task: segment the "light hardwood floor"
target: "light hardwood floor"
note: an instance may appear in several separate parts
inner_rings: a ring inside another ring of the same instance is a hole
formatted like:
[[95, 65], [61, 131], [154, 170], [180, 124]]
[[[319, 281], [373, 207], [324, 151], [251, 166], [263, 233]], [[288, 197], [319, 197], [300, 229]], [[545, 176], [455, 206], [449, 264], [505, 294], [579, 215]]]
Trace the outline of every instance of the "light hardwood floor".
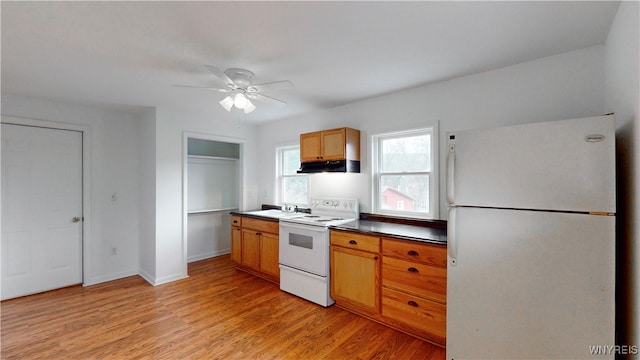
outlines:
[[444, 359], [445, 354], [443, 349], [335, 307], [324, 308], [281, 291], [277, 285], [236, 270], [228, 255], [189, 264], [189, 278], [154, 287], [136, 276], [84, 288], [76, 286], [1, 302], [1, 359], [301, 359]]

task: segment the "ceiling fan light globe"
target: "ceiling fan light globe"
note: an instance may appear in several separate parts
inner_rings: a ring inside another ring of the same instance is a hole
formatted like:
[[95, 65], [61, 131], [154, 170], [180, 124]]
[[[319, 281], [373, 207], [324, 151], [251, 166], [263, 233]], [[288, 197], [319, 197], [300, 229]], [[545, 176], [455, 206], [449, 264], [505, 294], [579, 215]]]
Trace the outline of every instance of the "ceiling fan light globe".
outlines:
[[230, 112], [234, 104], [234, 99], [230, 96], [228, 96], [223, 99], [224, 100], [219, 101], [219, 103], [223, 108], [229, 112]]
[[244, 113], [246, 114], [250, 113], [256, 109], [256, 106], [249, 100], [247, 100], [247, 103], [245, 107], [244, 108]]
[[242, 93], [238, 93], [235, 97], [233, 103], [237, 108], [242, 109], [247, 105], [248, 100]]

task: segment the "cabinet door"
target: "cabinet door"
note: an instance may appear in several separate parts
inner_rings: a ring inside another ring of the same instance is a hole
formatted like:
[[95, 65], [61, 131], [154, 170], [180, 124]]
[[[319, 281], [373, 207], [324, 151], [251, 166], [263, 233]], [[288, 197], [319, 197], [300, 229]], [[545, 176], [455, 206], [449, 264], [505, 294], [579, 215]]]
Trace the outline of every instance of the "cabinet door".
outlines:
[[320, 160], [321, 156], [321, 132], [316, 132], [314, 133], [300, 134], [300, 158], [301, 162], [311, 162]]
[[240, 227], [232, 226], [231, 229], [231, 260], [239, 264], [240, 264], [242, 260], [241, 255], [241, 245], [242, 233]]
[[278, 235], [273, 234], [269, 233], [262, 233], [262, 236], [260, 246], [260, 270], [265, 273], [272, 275], [279, 278], [279, 240]]
[[254, 230], [242, 229], [242, 244], [241, 248], [242, 258], [242, 264], [255, 270], [259, 270], [260, 266], [260, 240], [261, 234]]
[[343, 248], [338, 246], [331, 246], [331, 296], [342, 306], [347, 307], [355, 311], [379, 313], [379, 291], [380, 287], [379, 284], [380, 262], [379, 255], [371, 253]]
[[345, 134], [345, 129], [338, 129], [334, 130], [325, 131], [321, 132], [321, 141], [322, 149], [321, 154], [322, 160], [336, 160], [345, 159], [345, 147], [346, 143]]

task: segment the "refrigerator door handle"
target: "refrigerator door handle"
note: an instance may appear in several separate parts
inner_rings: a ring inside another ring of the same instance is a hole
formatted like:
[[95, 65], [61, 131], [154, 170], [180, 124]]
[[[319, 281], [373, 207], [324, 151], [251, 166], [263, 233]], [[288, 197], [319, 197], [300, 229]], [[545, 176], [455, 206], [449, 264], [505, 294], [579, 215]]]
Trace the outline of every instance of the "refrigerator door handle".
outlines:
[[457, 249], [456, 226], [456, 207], [450, 207], [449, 210], [448, 222], [447, 237], [447, 247], [449, 260], [449, 264], [454, 267], [457, 263]]
[[450, 143], [446, 161], [447, 165], [446, 192], [447, 204], [451, 205], [455, 204], [454, 199], [454, 188], [455, 166], [455, 145]]

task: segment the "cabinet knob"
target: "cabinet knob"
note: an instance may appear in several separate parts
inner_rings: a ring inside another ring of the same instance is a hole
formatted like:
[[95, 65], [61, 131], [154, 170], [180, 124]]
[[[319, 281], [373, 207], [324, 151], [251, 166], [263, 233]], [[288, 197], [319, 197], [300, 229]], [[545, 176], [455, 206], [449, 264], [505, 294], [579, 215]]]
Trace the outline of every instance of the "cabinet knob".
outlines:
[[409, 300], [407, 304], [414, 307], [418, 307], [419, 306], [415, 301]]
[[407, 271], [414, 273], [419, 273], [419, 270], [413, 267], [411, 267], [407, 269], [409, 270]]
[[409, 252], [408, 250], [408, 255], [413, 256], [419, 256], [419, 253], [417, 251], [411, 250]]
[[357, 241], [353, 240], [351, 240], [350, 239], [349, 244], [356, 245], [357, 245]]

